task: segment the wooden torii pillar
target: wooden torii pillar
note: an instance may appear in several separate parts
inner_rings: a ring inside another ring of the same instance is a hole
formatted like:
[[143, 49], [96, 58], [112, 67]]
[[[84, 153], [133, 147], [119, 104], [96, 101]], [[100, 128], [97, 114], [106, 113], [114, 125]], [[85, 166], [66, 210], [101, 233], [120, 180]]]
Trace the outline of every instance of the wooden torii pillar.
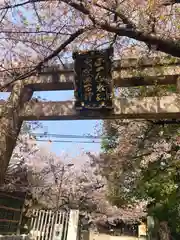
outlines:
[[[74, 107], [74, 101], [69, 101], [63, 102], [59, 101], [53, 102], [40, 102], [28, 101], [32, 98], [33, 91], [71, 90], [73, 90], [73, 81], [74, 77], [72, 64], [65, 69], [62, 69], [57, 66], [54, 68], [47, 68], [37, 76], [33, 76], [22, 81], [16, 81], [14, 85], [5, 90], [11, 92], [9, 99], [4, 104], [0, 104], [0, 184], [4, 182], [5, 173], [7, 169], [23, 120], [63, 120], [98, 119], [169, 119], [176, 118], [180, 119], [180, 94], [175, 94], [170, 96], [160, 97], [134, 98], [123, 99], [119, 98], [114, 100], [114, 110], [108, 114], [104, 115], [96, 112], [78, 112]], [[126, 59], [116, 60], [113, 65], [113, 79], [115, 87], [123, 87], [144, 86], [158, 84], [162, 85], [173, 84], [180, 86], [178, 78], [180, 75], [180, 59], [159, 58], [155, 59], [144, 58], [139, 61], [139, 59]]]
[[30, 89], [24, 87], [23, 81], [17, 81], [12, 88], [11, 94], [10, 95], [8, 99], [3, 105], [1, 109], [0, 126], [0, 185], [4, 182], [5, 173], [8, 167], [9, 161], [16, 143], [17, 138], [22, 124], [22, 119], [20, 119], [19, 115], [22, 108], [25, 102], [30, 99], [33, 93]]

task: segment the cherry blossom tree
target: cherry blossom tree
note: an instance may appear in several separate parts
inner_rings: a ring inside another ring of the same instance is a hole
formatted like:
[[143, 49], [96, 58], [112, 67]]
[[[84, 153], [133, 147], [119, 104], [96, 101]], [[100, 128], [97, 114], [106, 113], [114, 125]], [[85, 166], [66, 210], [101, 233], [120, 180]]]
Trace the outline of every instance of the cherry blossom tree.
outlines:
[[[53, 153], [46, 147], [38, 147], [34, 138], [32, 138], [26, 134], [21, 137], [21, 140], [15, 149], [11, 163], [7, 172], [5, 184], [2, 190], [9, 191], [28, 191], [32, 197], [27, 199], [25, 205], [23, 223], [28, 223], [27, 221], [33, 216], [32, 209], [36, 208], [49, 209], [56, 211], [62, 209], [66, 211], [72, 208], [79, 209], [82, 217], [82, 224], [99, 230], [108, 229], [123, 219], [123, 221], [133, 223], [138, 221], [146, 213], [143, 213], [143, 207], [139, 208], [130, 206], [132, 208], [125, 209], [114, 206], [107, 200], [107, 182], [105, 178], [99, 174], [97, 167], [89, 160], [80, 167], [70, 163], [64, 163], [64, 161]], [[87, 224], [83, 221], [88, 218]]]
[[57, 63], [63, 66], [67, 62], [72, 60], [71, 55], [74, 50], [84, 50], [111, 46], [113, 45], [115, 49], [115, 57], [121, 57], [123, 53], [132, 54], [136, 48], [140, 56], [145, 53], [148, 54], [160, 52], [166, 54], [177, 57], [180, 57], [179, 34], [179, 6], [178, 1], [166, 1], [162, 0], [156, 1], [151, 0], [121, 1], [117, 0], [109, 1], [98, 0], [86, 1], [71, 0], [53, 1], [48, 0], [22, 1], [9, 0], [0, 2], [1, 51], [1, 79], [4, 79], [2, 85], [8, 83], [7, 79], [8, 75], [12, 81], [26, 78], [33, 74], [37, 73], [44, 65], [49, 64]]

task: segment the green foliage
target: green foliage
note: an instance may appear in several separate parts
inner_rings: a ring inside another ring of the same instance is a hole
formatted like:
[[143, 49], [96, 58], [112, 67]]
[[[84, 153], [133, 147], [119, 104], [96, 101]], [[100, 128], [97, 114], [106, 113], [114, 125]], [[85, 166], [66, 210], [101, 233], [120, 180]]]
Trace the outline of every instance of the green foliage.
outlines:
[[110, 151], [116, 147], [117, 143], [116, 137], [111, 137], [107, 136], [109, 137], [104, 137], [103, 136], [101, 145], [102, 151], [103, 149], [106, 153], [106, 151]]
[[30, 133], [31, 131], [31, 125], [27, 122], [23, 122], [23, 124], [21, 130], [22, 133]]
[[[117, 149], [121, 144], [114, 146], [110, 148], [111, 155], [109, 155], [110, 159], [113, 152], [116, 157], [116, 161], [111, 161], [114, 165], [113, 167], [109, 166], [109, 175], [108, 179], [107, 198], [115, 205], [119, 207], [125, 205], [141, 201], [148, 201], [149, 203], [147, 210], [148, 214], [152, 216], [160, 222], [163, 221], [167, 221], [170, 228], [171, 234], [175, 239], [179, 239], [180, 235], [180, 160], [180, 147], [179, 140], [180, 126], [176, 123], [171, 125], [155, 125], [151, 130], [146, 137], [146, 146], [144, 142], [140, 144], [137, 153], [137, 157], [131, 156], [131, 160], [122, 158], [122, 153], [117, 155]], [[141, 163], [150, 157], [153, 151], [158, 156], [152, 161], [148, 161], [142, 165]], [[129, 162], [134, 165], [134, 170], [129, 168]], [[110, 149], [106, 146], [105, 150], [107, 155], [108, 155]], [[170, 146], [166, 149], [162, 150], [162, 146], [166, 145]], [[163, 144], [159, 145], [159, 151], [157, 145], [154, 149], [154, 146], [160, 142]], [[168, 89], [173, 92], [174, 90], [173, 86]], [[108, 133], [107, 129], [111, 129], [111, 127], [105, 129]], [[161, 152], [161, 155], [156, 153]]]
[[101, 144], [101, 148], [105, 153], [110, 152], [117, 147], [118, 141], [118, 132], [117, 128], [112, 125], [113, 121], [104, 121], [103, 128], [103, 135]]
[[142, 97], [148, 97], [159, 96], [170, 95], [172, 93], [176, 93], [177, 91], [177, 89], [176, 85], [158, 85], [157, 86], [156, 81], [153, 86], [140, 86], [139, 88], [140, 92], [139, 90], [139, 95]]
[[173, 146], [171, 153], [174, 151], [174, 154], [171, 154], [172, 157], [168, 159], [159, 159], [158, 161], [148, 164], [148, 167], [142, 171], [141, 177], [137, 186], [138, 192], [142, 199], [146, 199], [151, 198], [152, 202], [148, 209], [149, 214], [155, 217], [160, 221], [168, 221], [171, 231], [173, 235], [180, 236], [180, 177], [180, 165], [179, 158], [175, 157], [178, 150], [179, 150], [179, 146]]
[[21, 130], [21, 134], [25, 134], [29, 133], [27, 134], [33, 134], [31, 133], [35, 130], [40, 129], [43, 127], [42, 124], [37, 121], [32, 121], [30, 122], [23, 122], [23, 124]]

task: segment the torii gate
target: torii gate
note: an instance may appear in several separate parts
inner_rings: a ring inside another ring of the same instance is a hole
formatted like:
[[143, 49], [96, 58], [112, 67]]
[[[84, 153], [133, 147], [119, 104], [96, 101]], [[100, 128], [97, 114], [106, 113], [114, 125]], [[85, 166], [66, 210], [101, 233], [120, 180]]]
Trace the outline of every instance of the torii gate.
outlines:
[[[16, 81], [12, 86], [5, 90], [11, 92], [10, 96], [7, 101], [1, 101], [0, 104], [0, 184], [3, 182], [6, 172], [23, 120], [58, 120], [103, 119], [173, 119], [180, 119], [180, 94], [174, 94], [170, 96], [120, 99], [121, 98], [114, 100], [114, 110], [105, 114], [91, 111], [79, 112], [75, 110], [73, 101], [39, 102], [31, 100], [32, 95], [34, 91], [70, 90], [73, 90], [73, 82], [74, 74], [73, 67], [70, 63], [64, 70], [56, 66], [53, 68], [47, 68], [37, 76], [33, 76], [22, 81]], [[172, 84], [179, 86], [179, 82], [178, 78], [180, 74], [180, 59], [173, 58], [162, 58], [164, 59], [155, 58], [151, 59], [147, 58], [143, 58], [139, 59], [124, 59], [113, 61], [113, 76], [114, 87], [128, 87], [159, 84], [161, 85]]]

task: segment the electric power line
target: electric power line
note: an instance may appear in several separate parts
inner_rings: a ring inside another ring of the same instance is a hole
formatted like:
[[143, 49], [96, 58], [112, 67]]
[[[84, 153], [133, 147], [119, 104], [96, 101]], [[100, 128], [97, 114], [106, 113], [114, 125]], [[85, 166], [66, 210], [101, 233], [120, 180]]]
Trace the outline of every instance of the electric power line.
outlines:
[[81, 138], [79, 139], [100, 139], [104, 136], [100, 135], [98, 136], [88, 135], [73, 135], [61, 134], [45, 133], [32, 133], [33, 136], [43, 138], [49, 137], [60, 138], [68, 138], [73, 139], [73, 138], [77, 139]]
[[[94, 140], [99, 140], [112, 138], [112, 136], [110, 136], [104, 135], [106, 136], [100, 135], [89, 135], [91, 134], [85, 135], [74, 135], [62, 134], [58, 134], [43, 132], [45, 133], [32, 133], [32, 137], [33, 135], [36, 139], [36, 141], [43, 142], [51, 142], [68, 143], [101, 143], [100, 141], [96, 141]], [[152, 123], [156, 125], [156, 124], [160, 125], [169, 124], [180, 124], [180, 122], [179, 120], [175, 120], [171, 119], [173, 120], [161, 120], [153, 122], [152, 120]], [[51, 140], [46, 138], [51, 138], [49, 137], [53, 138], [64, 139], [90, 139], [93, 141], [81, 141], [73, 140], [75, 141], [69, 140]], [[116, 136], [113, 137], [116, 138]]]
[[41, 142], [49, 142], [64, 143], [84, 143], [82, 144], [86, 143], [90, 143], [99, 144], [102, 142], [98, 141], [100, 142], [94, 141], [78, 141], [64, 140], [50, 140], [36, 139], [36, 141]]

